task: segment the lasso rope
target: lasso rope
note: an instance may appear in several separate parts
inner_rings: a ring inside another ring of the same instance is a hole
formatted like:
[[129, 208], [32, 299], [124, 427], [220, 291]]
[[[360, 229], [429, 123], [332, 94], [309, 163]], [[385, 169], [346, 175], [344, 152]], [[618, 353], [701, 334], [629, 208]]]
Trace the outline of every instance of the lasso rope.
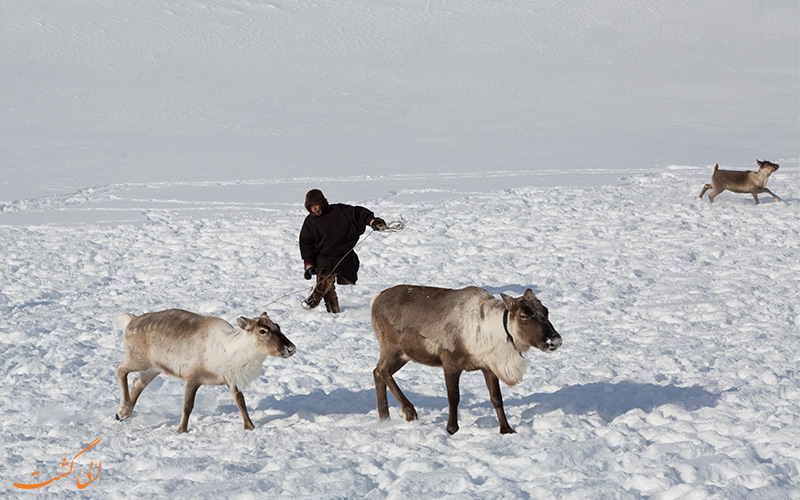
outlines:
[[393, 221], [386, 223], [384, 227], [378, 230], [371, 229], [369, 233], [344, 255], [330, 271], [328, 276], [321, 282], [318, 282], [308, 288], [304, 288], [284, 295], [266, 304], [265, 308], [287, 297], [308, 291], [308, 293], [313, 293], [318, 286], [328, 280], [335, 278], [335, 271], [344, 259], [372, 235], [375, 231], [384, 232], [399, 232], [403, 231], [405, 227], [405, 221], [401, 214], [401, 220], [397, 221]]
[[[382, 228], [377, 231], [381, 232], [400, 232], [404, 230], [405, 222], [401, 214], [401, 220], [389, 222]], [[329, 276], [325, 280], [335, 278], [334, 272], [345, 258], [372, 235], [376, 230], [371, 229], [369, 233], [343, 256], [330, 272]], [[308, 288], [304, 288], [284, 295], [268, 303], [265, 307], [273, 304], [284, 298], [304, 292], [308, 289], [310, 294], [321, 283], [316, 283]], [[19, 278], [14, 274], [0, 268], [0, 273], [30, 288], [34, 287]], [[60, 293], [64, 293], [57, 288], [51, 286], [50, 288]]]

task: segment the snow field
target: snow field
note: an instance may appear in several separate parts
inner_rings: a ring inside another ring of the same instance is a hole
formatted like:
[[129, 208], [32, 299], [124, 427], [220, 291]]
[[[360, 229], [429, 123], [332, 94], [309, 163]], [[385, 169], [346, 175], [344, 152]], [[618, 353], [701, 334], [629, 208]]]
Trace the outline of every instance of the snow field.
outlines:
[[[748, 196], [724, 194], [713, 204], [692, 200], [708, 173], [706, 167], [673, 167], [662, 172], [622, 179], [620, 185], [581, 188], [520, 186], [498, 191], [443, 194], [437, 202], [427, 192], [405, 191], [360, 202], [390, 221], [402, 215], [407, 227], [400, 233], [373, 233], [357, 249], [363, 263], [358, 286], [340, 288], [341, 315], [300, 309], [304, 287], [296, 240], [303, 214], [301, 205], [280, 210], [254, 202], [214, 207], [199, 215], [190, 208], [164, 209], [159, 200], [139, 215], [115, 214], [119, 221], [0, 227], [8, 254], [0, 307], [2, 385], [15, 395], [6, 399], [1, 429], [9, 451], [3, 458], [4, 489], [31, 470], [53, 471], [64, 454], [100, 436], [103, 440], [93, 451], [104, 472], [88, 495], [116, 499], [128, 494], [181, 497], [206, 492], [236, 497], [397, 498], [411, 496], [478, 498], [538, 497], [587, 498], [791, 498], [797, 488], [800, 465], [800, 407], [797, 265], [800, 246], [795, 167], [786, 168], [770, 187], [786, 201], [765, 200], [756, 208]], [[554, 353], [529, 352], [529, 371], [519, 386], [503, 388], [506, 410], [517, 435], [502, 437], [481, 376], [462, 376], [461, 430], [451, 438], [444, 429], [447, 404], [441, 370], [409, 364], [396, 377], [420, 414], [419, 423], [404, 423], [391, 396], [392, 421], [379, 424], [371, 372], [378, 358], [377, 342], [369, 326], [369, 299], [377, 291], [401, 282], [456, 287], [474, 285], [518, 295], [530, 286], [548, 308], [565, 345]], [[138, 313], [176, 306], [228, 319], [267, 311], [299, 349], [290, 359], [267, 359], [262, 376], [244, 391], [256, 431], [244, 432], [234, 401], [225, 388], [202, 387], [186, 435], [178, 435], [183, 383], [162, 375], [147, 388], [129, 421], [113, 420], [119, 397], [114, 366], [122, 357], [121, 333], [113, 318], [122, 311]], [[75, 487], [60, 480], [44, 493], [58, 495]], [[104, 188], [124, 198], [125, 189]]]

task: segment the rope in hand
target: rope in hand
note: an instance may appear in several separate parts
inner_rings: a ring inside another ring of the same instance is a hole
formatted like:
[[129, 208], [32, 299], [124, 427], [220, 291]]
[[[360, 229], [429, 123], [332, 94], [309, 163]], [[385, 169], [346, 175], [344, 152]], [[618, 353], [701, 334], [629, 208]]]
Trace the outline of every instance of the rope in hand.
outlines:
[[[369, 233], [344, 255], [330, 271], [328, 276], [323, 281], [336, 278], [334, 272], [345, 258], [371, 236], [375, 232], [400, 232], [404, 230], [405, 226], [405, 221], [401, 214], [401, 220], [388, 222], [381, 229], [371, 229]], [[320, 283], [318, 282], [312, 286], [291, 292], [280, 297], [266, 304], [265, 307], [273, 304], [284, 298], [308, 291], [312, 293]]]
[[378, 230], [381, 232], [401, 232], [405, 226], [405, 222], [401, 214], [401, 221], [394, 221], [386, 223], [384, 227]]

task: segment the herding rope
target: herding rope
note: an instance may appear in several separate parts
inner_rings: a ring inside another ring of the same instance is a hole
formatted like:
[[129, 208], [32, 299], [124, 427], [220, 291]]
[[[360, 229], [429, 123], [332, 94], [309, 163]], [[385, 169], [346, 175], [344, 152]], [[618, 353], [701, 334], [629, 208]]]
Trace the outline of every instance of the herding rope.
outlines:
[[[330, 279], [335, 279], [335, 271], [344, 259], [372, 235], [376, 230], [372, 228], [369, 233], [352, 248], [338, 261], [324, 281]], [[399, 232], [403, 231], [405, 227], [405, 221], [401, 214], [401, 220], [388, 222], [384, 228], [377, 230], [381, 232]], [[287, 297], [305, 292], [307, 289], [311, 294], [320, 283], [316, 283], [308, 288], [304, 288], [284, 295], [266, 304], [265, 308]]]
[[[400, 232], [404, 230], [405, 222], [401, 214], [401, 220], [386, 223], [385, 227], [379, 230], [381, 232]], [[342, 257], [330, 273], [329, 277], [325, 279], [335, 278], [334, 271], [344, 259], [348, 255], [364, 242], [375, 230], [371, 229], [369, 233]], [[0, 273], [24, 285], [29, 288], [34, 288], [28, 283], [27, 283], [10, 272], [0, 269]], [[306, 288], [286, 294], [273, 301], [268, 303], [265, 307], [277, 302], [282, 299], [296, 294], [304, 292]], [[64, 293], [57, 288], [50, 286], [49, 288], [58, 292], [59, 293]], [[317, 282], [309, 288], [311, 293], [318, 284]]]

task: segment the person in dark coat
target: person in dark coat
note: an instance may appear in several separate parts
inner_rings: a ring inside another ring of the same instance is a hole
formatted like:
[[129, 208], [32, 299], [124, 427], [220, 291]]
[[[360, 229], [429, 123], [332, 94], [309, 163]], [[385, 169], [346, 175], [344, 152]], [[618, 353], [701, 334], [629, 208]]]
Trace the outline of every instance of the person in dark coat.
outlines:
[[[299, 241], [300, 250], [304, 265], [304, 278], [309, 279], [320, 270], [326, 270], [333, 273], [338, 284], [356, 284], [360, 261], [353, 249], [368, 225], [375, 230], [380, 230], [386, 227], [385, 221], [375, 216], [373, 212], [363, 207], [344, 204], [330, 204], [319, 189], [312, 189], [306, 194], [305, 207], [309, 213], [305, 219], [300, 232]], [[307, 300], [304, 304], [309, 308], [315, 307], [317, 303]]]

